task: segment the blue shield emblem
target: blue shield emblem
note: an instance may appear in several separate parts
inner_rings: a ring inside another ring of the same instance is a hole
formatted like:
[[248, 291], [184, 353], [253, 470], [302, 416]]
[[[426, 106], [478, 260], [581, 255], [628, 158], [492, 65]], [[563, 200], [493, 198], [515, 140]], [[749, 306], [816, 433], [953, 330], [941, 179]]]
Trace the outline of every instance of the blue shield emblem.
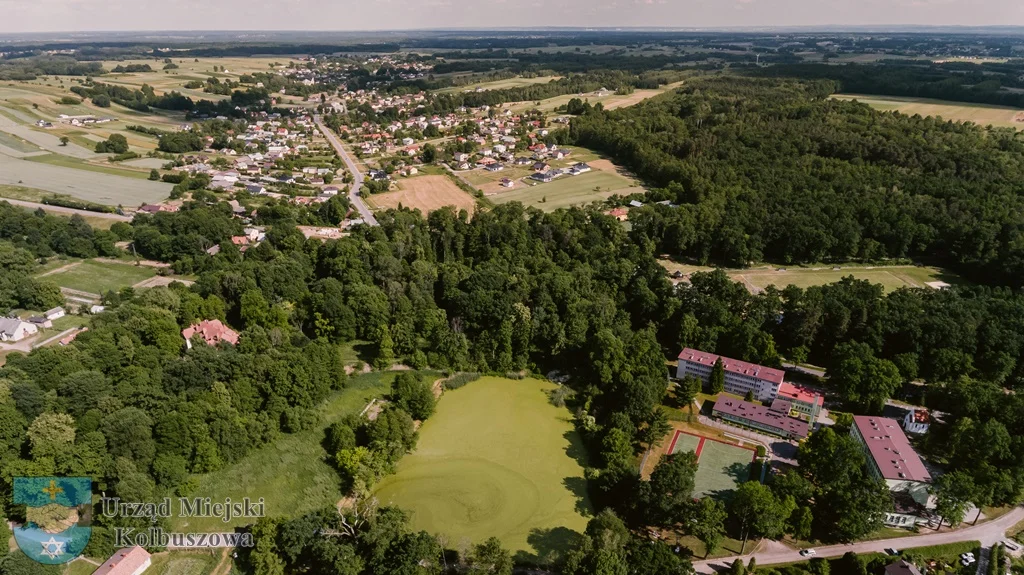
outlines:
[[26, 505], [26, 524], [14, 529], [15, 540], [23, 553], [37, 562], [51, 565], [67, 563], [82, 554], [91, 536], [91, 524], [92, 502], [91, 479], [87, 477], [15, 477], [13, 484], [13, 503]]

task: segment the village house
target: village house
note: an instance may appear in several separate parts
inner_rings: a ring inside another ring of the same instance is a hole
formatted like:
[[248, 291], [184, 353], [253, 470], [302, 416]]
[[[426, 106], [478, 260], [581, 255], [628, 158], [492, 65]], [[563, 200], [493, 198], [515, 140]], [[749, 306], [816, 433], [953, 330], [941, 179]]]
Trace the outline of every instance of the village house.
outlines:
[[182, 335], [186, 342], [187, 349], [192, 349], [192, 344], [191, 340], [193, 336], [198, 334], [209, 346], [214, 346], [224, 340], [231, 345], [237, 345], [239, 338], [239, 334], [225, 325], [218, 319], [212, 320], [203, 320], [190, 326], [182, 331]]
[[0, 318], [0, 341], [7, 342], [16, 342], [38, 333], [38, 328], [35, 324], [16, 318]]
[[151, 556], [146, 550], [139, 546], [121, 549], [117, 551], [105, 562], [93, 572], [93, 575], [140, 575], [151, 566]]

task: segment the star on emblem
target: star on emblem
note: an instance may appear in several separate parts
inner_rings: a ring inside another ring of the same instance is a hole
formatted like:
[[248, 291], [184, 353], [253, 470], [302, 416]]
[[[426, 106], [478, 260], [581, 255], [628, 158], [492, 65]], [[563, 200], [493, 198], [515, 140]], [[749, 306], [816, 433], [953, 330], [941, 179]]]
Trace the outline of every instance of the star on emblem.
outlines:
[[56, 541], [53, 536], [47, 541], [41, 542], [43, 549], [42, 554], [53, 559], [57, 558], [59, 556], [64, 554], [65, 541]]

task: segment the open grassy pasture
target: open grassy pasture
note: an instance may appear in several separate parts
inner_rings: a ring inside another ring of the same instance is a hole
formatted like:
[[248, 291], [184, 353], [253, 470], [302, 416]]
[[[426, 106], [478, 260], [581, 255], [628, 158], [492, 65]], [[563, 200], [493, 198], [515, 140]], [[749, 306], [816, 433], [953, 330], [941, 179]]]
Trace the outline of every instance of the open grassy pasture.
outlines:
[[[295, 517], [311, 511], [334, 505], [343, 497], [337, 472], [326, 462], [327, 454], [321, 445], [324, 428], [350, 414], [358, 414], [372, 398], [379, 398], [388, 393], [395, 373], [372, 372], [350, 378], [345, 389], [337, 393], [320, 408], [320, 424], [313, 429], [299, 433], [284, 435], [272, 443], [255, 450], [246, 457], [215, 472], [199, 476], [195, 492], [222, 502], [227, 496], [237, 501], [244, 497], [265, 498], [267, 515]], [[221, 532], [247, 523], [247, 519], [239, 518], [227, 524], [216, 518], [173, 518], [171, 524], [175, 531], [204, 532]]]
[[460, 188], [445, 175], [422, 175], [398, 181], [398, 190], [369, 196], [368, 201], [374, 206], [381, 209], [396, 208], [400, 205], [409, 208], [418, 208], [425, 214], [445, 206], [455, 206], [456, 210], [465, 209], [472, 214], [476, 206], [476, 199]]
[[1016, 114], [1023, 111], [1014, 108], [972, 103], [954, 102], [921, 98], [907, 98], [891, 96], [882, 96], [851, 94], [839, 94], [832, 97], [839, 99], [856, 100], [883, 111], [897, 111], [906, 115], [939, 116], [946, 120], [961, 121], [969, 121], [983, 126], [990, 125], [997, 127], [1012, 127], [1016, 129], [1024, 129], [1024, 122], [1013, 121]]
[[[937, 267], [907, 265], [885, 266], [862, 266], [845, 264], [835, 271], [832, 266], [810, 267], [794, 267], [782, 268], [772, 265], [766, 265], [743, 269], [725, 269], [726, 273], [734, 280], [742, 283], [753, 293], [773, 284], [780, 289], [790, 285], [804, 288], [838, 282], [845, 277], [852, 276], [856, 279], [882, 285], [885, 292], [890, 292], [902, 287], [928, 287], [928, 283], [942, 281], [953, 285], [963, 280]], [[699, 271], [712, 271], [712, 267], [678, 263], [663, 257], [659, 262], [670, 273], [678, 271], [688, 274]]]
[[155, 276], [155, 270], [150, 267], [125, 264], [98, 262], [86, 260], [47, 272], [45, 277], [59, 286], [65, 288], [97, 294], [130, 286]]
[[644, 190], [635, 182], [618, 174], [595, 169], [590, 172], [575, 176], [563, 176], [551, 182], [533, 185], [531, 180], [517, 181], [515, 188], [488, 196], [490, 200], [497, 204], [519, 201], [528, 206], [536, 207], [544, 211], [553, 211], [557, 209], [606, 199], [614, 194], [628, 194]]
[[572, 426], [568, 409], [551, 406], [546, 395], [555, 385], [534, 379], [514, 380], [486, 376], [457, 390], [447, 392], [441, 399], [436, 413], [421, 427], [418, 448], [399, 463], [397, 474], [382, 481], [375, 492], [382, 505], [392, 503], [411, 511], [413, 528], [446, 535], [450, 542], [477, 541], [496, 535], [507, 548], [543, 558], [563, 549], [584, 528], [591, 510], [583, 477], [584, 449]]

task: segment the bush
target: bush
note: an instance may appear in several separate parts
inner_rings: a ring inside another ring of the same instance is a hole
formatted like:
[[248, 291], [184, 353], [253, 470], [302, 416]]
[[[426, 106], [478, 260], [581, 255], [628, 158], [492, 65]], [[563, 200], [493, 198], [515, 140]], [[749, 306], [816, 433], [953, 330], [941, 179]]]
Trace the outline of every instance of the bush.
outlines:
[[756, 453], [757, 457], [761, 458], [766, 456], [767, 455], [767, 451], [765, 447], [761, 445], [757, 445], [756, 448]]
[[109, 108], [111, 105], [111, 101], [110, 97], [105, 94], [98, 94], [92, 98], [92, 103], [97, 106], [103, 108]]
[[417, 375], [409, 372], [404, 372], [397, 375], [392, 384], [390, 399], [397, 405], [409, 413], [415, 420], [426, 420], [434, 411], [436, 402], [430, 384], [422, 379]]
[[443, 382], [444, 389], [451, 390], [457, 389], [473, 381], [477, 380], [481, 377], [481, 373], [471, 372], [461, 372], [451, 376]]
[[121, 134], [111, 134], [106, 141], [100, 142], [97, 143], [95, 149], [96, 153], [102, 153], [125, 154], [130, 150], [125, 136]]
[[83, 100], [70, 96], [64, 96], [59, 99], [58, 103], [64, 105], [75, 105], [80, 104]]

